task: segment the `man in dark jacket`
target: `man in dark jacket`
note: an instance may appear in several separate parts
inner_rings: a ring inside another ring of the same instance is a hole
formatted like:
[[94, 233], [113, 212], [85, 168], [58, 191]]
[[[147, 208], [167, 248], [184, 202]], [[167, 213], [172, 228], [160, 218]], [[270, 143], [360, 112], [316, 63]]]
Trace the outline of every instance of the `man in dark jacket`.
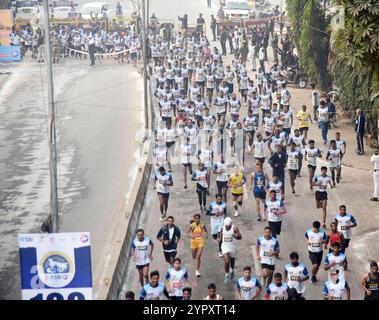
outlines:
[[287, 164], [288, 156], [283, 147], [279, 145], [276, 148], [276, 152], [274, 152], [268, 161], [268, 162], [271, 166], [273, 170], [272, 176], [273, 175], [274, 177], [274, 175], [278, 176], [280, 181], [282, 181], [283, 185], [283, 191], [284, 193], [285, 181], [285, 168]]
[[226, 56], [227, 52], [226, 46], [226, 42], [228, 38], [228, 32], [225, 26], [224, 26], [221, 32], [220, 37], [220, 42], [222, 50], [222, 55], [225, 56]]
[[215, 15], [211, 15], [211, 22], [210, 26], [212, 31], [213, 37], [213, 41], [216, 41], [216, 35], [217, 21], [215, 17], [213, 16]]
[[357, 154], [360, 155], [364, 154], [364, 143], [365, 123], [365, 117], [363, 112], [361, 109], [357, 109], [356, 113], [355, 124], [355, 129], [357, 141]]
[[161, 228], [157, 235], [157, 239], [163, 244], [163, 250], [166, 262], [172, 265], [177, 253], [177, 245], [181, 237], [181, 233], [179, 228], [174, 225], [174, 219], [171, 215], [167, 219], [167, 225]]

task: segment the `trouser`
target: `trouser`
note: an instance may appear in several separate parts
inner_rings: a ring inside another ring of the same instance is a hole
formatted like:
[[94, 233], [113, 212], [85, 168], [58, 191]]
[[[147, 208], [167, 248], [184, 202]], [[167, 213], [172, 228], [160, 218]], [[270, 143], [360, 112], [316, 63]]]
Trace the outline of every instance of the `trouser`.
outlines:
[[314, 105], [313, 108], [314, 117], [314, 121], [317, 121], [318, 117], [317, 119], [317, 115], [318, 105]]
[[285, 191], [285, 172], [286, 171], [282, 170], [278, 172], [274, 172], [278, 175], [279, 180], [282, 182], [283, 194]]
[[229, 41], [230, 54], [233, 54], [234, 51], [233, 46], [233, 42], [231, 37], [230, 36]]
[[273, 49], [273, 53], [274, 61], [278, 60], [278, 55], [277, 48], [275, 47], [271, 48]]
[[323, 142], [326, 143], [327, 141], [327, 135], [329, 126], [328, 122], [321, 121], [320, 124], [321, 131], [322, 135]]
[[207, 193], [208, 189], [201, 186], [202, 185], [197, 184], [196, 191], [198, 195], [198, 199], [200, 207], [206, 208], [206, 203]]
[[357, 133], [357, 147], [358, 151], [363, 153], [364, 151], [364, 133]]
[[216, 28], [212, 28], [213, 40], [214, 41], [216, 41]]
[[221, 42], [222, 52], [223, 55], [226, 55], [227, 54], [226, 43], [227, 42]]
[[252, 62], [252, 68], [255, 72], [256, 68], [256, 55], [253, 55]]
[[373, 173], [374, 189], [373, 197], [376, 198], [378, 198], [379, 196], [379, 171], [377, 171]]
[[260, 66], [262, 70], [263, 73], [265, 73], [265, 61], [263, 60], [259, 60], [260, 62]]
[[39, 62], [43, 60], [44, 60], [44, 54], [45, 46], [46, 45], [42, 44], [38, 46], [38, 55], [37, 59]]
[[95, 65], [95, 49], [94, 45], [90, 45], [88, 49], [89, 50], [89, 54], [91, 63], [91, 65]]

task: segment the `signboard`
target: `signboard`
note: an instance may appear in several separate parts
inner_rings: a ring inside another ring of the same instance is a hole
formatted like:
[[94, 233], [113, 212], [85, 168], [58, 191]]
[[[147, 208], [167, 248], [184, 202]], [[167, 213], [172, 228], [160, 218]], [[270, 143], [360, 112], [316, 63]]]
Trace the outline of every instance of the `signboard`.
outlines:
[[8, 9], [3, 9], [1, 10], [0, 11], [0, 45], [3, 46], [9, 46], [10, 42], [9, 41], [9, 35], [12, 31], [13, 21], [13, 15], [12, 10]]
[[86, 232], [81, 233], [33, 234], [20, 234], [18, 238], [19, 242], [22, 296], [22, 300], [92, 300], [92, 278], [91, 265], [90, 242], [90, 234]]
[[8, 62], [21, 61], [21, 57], [20, 46], [0, 46], [0, 62]]

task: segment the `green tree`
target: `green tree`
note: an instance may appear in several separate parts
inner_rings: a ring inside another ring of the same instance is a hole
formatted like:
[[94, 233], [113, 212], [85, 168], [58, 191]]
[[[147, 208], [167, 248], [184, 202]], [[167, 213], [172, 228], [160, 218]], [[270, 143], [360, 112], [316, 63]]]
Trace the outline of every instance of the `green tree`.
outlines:
[[330, 87], [330, 78], [328, 70], [328, 58], [330, 34], [327, 30], [329, 22], [325, 17], [319, 1], [315, 0], [287, 0], [287, 10], [291, 25], [291, 38], [297, 48], [301, 65], [302, 65], [309, 76], [316, 84], [326, 90]]

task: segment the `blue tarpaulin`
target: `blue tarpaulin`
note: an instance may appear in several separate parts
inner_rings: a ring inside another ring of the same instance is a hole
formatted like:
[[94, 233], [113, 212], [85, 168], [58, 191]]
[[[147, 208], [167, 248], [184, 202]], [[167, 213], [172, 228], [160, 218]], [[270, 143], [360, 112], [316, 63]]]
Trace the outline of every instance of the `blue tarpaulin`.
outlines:
[[0, 62], [8, 62], [21, 61], [21, 59], [20, 46], [0, 46]]

